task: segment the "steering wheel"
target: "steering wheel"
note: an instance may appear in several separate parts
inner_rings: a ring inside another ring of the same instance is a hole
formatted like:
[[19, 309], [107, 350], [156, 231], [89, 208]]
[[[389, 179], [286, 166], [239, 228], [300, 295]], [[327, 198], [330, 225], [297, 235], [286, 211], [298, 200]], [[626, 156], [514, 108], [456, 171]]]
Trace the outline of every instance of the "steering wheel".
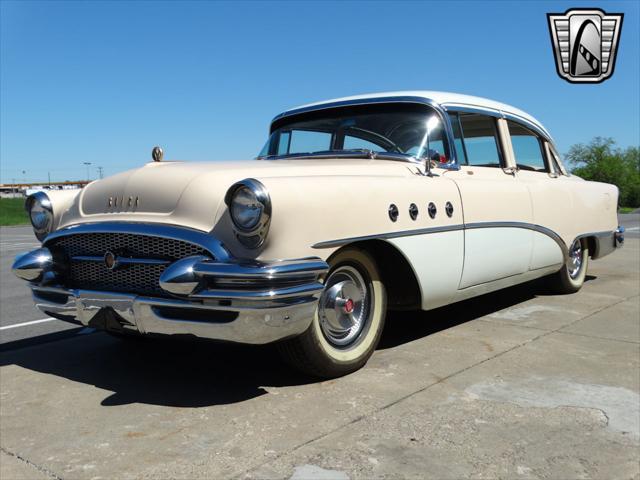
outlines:
[[350, 126], [345, 128], [345, 132], [354, 131], [365, 134], [365, 136], [370, 138], [364, 138], [362, 139], [370, 141], [373, 143], [382, 143], [385, 145], [381, 145], [386, 149], [398, 153], [404, 153], [402, 149], [394, 142], [387, 137], [381, 134], [357, 127]]

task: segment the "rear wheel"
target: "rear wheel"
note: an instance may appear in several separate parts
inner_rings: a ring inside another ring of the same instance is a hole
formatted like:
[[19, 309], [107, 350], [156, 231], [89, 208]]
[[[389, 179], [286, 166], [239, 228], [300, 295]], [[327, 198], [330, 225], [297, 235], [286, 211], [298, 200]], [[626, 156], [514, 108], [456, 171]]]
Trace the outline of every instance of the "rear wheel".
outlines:
[[295, 368], [312, 375], [327, 378], [341, 376], [352, 372], [362, 367], [373, 353], [381, 336], [386, 315], [386, 293], [376, 261], [367, 252], [353, 248], [346, 248], [336, 254], [330, 262], [331, 267], [325, 281], [325, 287], [320, 299], [312, 324], [306, 332], [299, 336], [279, 344], [279, 350], [285, 360]]
[[555, 293], [564, 294], [574, 293], [580, 290], [585, 280], [588, 267], [589, 257], [589, 251], [586, 239], [578, 239], [569, 247], [567, 263], [559, 272], [549, 277], [549, 286]]

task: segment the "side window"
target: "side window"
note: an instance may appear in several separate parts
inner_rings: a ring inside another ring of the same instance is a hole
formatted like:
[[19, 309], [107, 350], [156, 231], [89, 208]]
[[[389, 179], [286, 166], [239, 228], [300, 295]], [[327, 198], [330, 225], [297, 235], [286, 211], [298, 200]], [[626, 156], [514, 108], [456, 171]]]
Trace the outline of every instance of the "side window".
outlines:
[[545, 172], [549, 171], [545, 162], [542, 143], [539, 138], [535, 133], [518, 123], [508, 120], [507, 122], [511, 138], [516, 164], [520, 169], [532, 171]]
[[277, 154], [278, 155], [285, 155], [288, 153], [289, 149], [289, 145], [291, 137], [291, 132], [285, 131], [280, 134], [279, 139]]
[[562, 162], [558, 153], [552, 143], [548, 143], [548, 149], [551, 155], [552, 160], [554, 165], [554, 167], [557, 173], [563, 175], [568, 176], [568, 173]]
[[462, 146], [465, 152], [466, 162], [469, 166], [500, 167], [501, 165], [500, 154], [496, 124], [495, 118], [486, 115], [476, 114], [464, 114], [460, 113], [459, 118], [462, 136]]
[[468, 164], [468, 160], [467, 158], [463, 140], [462, 135], [462, 131], [460, 123], [459, 114], [454, 112], [450, 112], [449, 115], [452, 128], [454, 136], [454, 141], [458, 162], [461, 164]]

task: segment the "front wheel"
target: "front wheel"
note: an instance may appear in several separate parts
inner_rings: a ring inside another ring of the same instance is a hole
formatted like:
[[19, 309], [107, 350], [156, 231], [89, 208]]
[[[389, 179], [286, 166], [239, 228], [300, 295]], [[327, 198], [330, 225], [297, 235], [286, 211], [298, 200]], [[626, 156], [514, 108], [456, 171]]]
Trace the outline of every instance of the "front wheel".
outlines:
[[362, 367], [373, 353], [379, 341], [383, 328], [386, 315], [386, 291], [376, 262], [367, 252], [353, 248], [346, 248], [335, 255], [330, 261], [331, 267], [325, 280], [325, 287], [320, 297], [312, 324], [306, 332], [299, 336], [279, 344], [279, 350], [285, 360], [296, 369], [315, 376], [327, 378], [338, 377], [352, 372]]
[[559, 272], [549, 277], [549, 285], [555, 293], [564, 294], [574, 293], [580, 290], [585, 280], [589, 259], [589, 251], [586, 239], [578, 239], [569, 247], [567, 263]]

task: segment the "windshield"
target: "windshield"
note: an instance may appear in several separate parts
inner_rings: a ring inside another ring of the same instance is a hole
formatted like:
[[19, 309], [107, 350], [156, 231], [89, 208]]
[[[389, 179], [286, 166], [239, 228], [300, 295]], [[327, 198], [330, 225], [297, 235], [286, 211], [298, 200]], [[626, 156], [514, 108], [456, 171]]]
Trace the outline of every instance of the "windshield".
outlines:
[[343, 107], [309, 112], [284, 118], [275, 122], [273, 132], [257, 158], [272, 158], [304, 156], [339, 156], [345, 154], [350, 156], [411, 157], [420, 159], [427, 158], [440, 162], [448, 162], [449, 156], [446, 139], [440, 118], [434, 110], [426, 105], [410, 104], [383, 104]]

